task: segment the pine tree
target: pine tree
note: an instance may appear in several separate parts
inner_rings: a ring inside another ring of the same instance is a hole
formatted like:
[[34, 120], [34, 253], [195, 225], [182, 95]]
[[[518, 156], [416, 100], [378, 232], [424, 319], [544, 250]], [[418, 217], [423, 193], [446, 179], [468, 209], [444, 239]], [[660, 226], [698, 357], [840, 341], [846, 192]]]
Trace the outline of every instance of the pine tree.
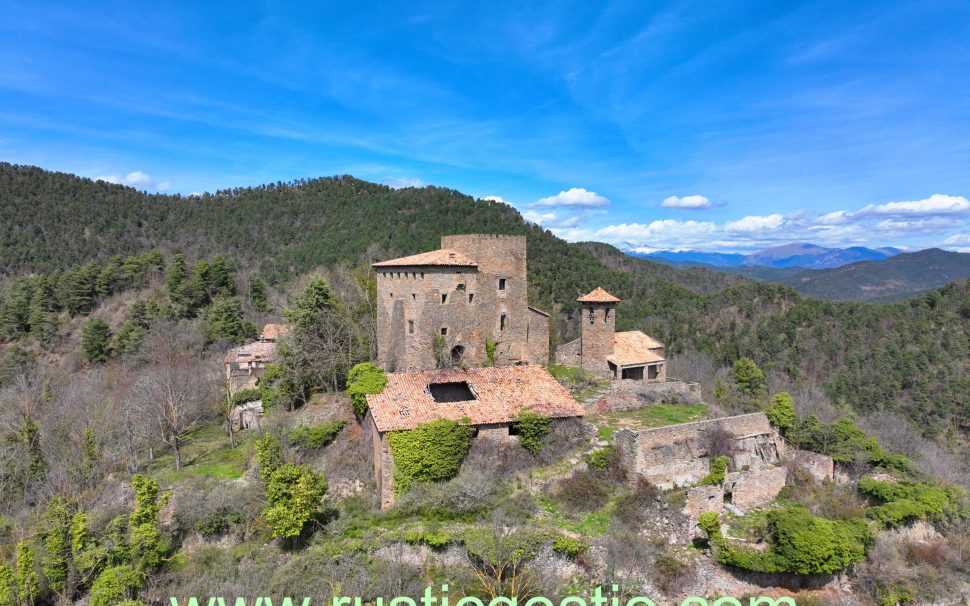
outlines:
[[238, 299], [216, 299], [206, 310], [203, 331], [208, 342], [227, 341], [234, 343], [242, 343], [256, 339], [257, 327], [252, 323], [244, 320], [242, 307]]
[[178, 253], [174, 255], [165, 277], [165, 284], [170, 297], [174, 300], [176, 300], [184, 283], [188, 276], [187, 271], [186, 258], [183, 253]]
[[90, 362], [97, 363], [104, 363], [110, 358], [110, 347], [112, 336], [109, 325], [102, 319], [97, 317], [91, 317], [85, 323], [82, 328], [81, 337], [81, 348], [83, 356]]
[[253, 276], [249, 282], [249, 298], [254, 310], [264, 312], [268, 311], [269, 304], [266, 284], [262, 279], [257, 276]]

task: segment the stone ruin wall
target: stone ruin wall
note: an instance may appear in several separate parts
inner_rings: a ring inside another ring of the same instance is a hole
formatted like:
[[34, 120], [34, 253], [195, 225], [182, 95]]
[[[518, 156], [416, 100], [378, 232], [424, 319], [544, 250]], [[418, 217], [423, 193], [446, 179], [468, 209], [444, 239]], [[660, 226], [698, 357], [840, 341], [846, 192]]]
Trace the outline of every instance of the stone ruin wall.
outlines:
[[640, 477], [664, 490], [692, 484], [702, 479], [708, 472], [707, 434], [718, 426], [735, 436], [736, 453], [733, 457], [733, 468], [741, 470], [758, 469], [776, 464], [785, 456], [784, 442], [768, 421], [763, 412], [696, 422], [638, 431], [620, 430], [614, 434], [614, 441], [621, 463], [633, 477]]

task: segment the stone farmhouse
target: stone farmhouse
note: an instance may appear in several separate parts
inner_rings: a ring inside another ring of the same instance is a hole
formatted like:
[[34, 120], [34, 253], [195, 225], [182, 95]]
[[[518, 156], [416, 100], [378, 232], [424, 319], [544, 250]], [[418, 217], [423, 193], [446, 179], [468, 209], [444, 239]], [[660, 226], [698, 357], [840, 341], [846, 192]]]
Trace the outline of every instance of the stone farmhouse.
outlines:
[[581, 307], [581, 337], [561, 346], [556, 350], [556, 362], [561, 365], [576, 366], [590, 372], [607, 375], [614, 379], [630, 379], [640, 381], [661, 383], [666, 381], [666, 369], [663, 344], [640, 331], [615, 332], [616, 306], [621, 300], [601, 288], [597, 288], [591, 292], [577, 299]]
[[369, 408], [365, 421], [365, 428], [371, 445], [375, 477], [382, 508], [388, 507], [394, 503], [393, 460], [387, 438], [389, 432], [413, 429], [424, 423], [443, 418], [454, 420], [467, 419], [476, 439], [509, 440], [515, 433], [512, 423], [520, 412], [526, 409], [546, 417], [557, 419], [580, 417], [585, 413], [567, 390], [540, 365], [516, 365], [468, 369], [450, 369], [389, 373], [387, 386], [380, 394], [367, 396]]
[[429, 370], [441, 366], [439, 358], [445, 357], [451, 365], [472, 367], [523, 363], [545, 365], [548, 361], [549, 315], [528, 305], [526, 237], [520, 236], [487, 235], [442, 236], [440, 250], [375, 263], [378, 297], [377, 316], [378, 364], [388, 372]]
[[289, 328], [282, 324], [266, 324], [263, 329], [258, 340], [252, 343], [231, 349], [224, 358], [225, 378], [229, 397], [241, 390], [255, 387], [258, 379], [263, 373], [267, 365], [277, 361], [277, 342], [279, 338], [288, 334]]

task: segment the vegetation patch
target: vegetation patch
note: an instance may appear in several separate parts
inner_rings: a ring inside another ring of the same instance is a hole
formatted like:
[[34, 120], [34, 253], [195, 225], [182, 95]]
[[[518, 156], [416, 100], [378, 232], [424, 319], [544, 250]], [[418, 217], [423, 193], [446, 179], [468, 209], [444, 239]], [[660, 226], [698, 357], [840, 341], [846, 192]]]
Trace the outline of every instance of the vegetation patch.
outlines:
[[335, 420], [314, 426], [299, 428], [290, 433], [290, 437], [291, 443], [305, 449], [319, 449], [328, 445], [333, 442], [347, 424], [347, 420]]
[[519, 436], [519, 444], [535, 457], [543, 447], [542, 439], [550, 430], [552, 426], [552, 419], [543, 416], [529, 410], [521, 410], [512, 425], [512, 427]]
[[881, 481], [870, 477], [864, 477], [859, 480], [858, 485], [860, 491], [883, 502], [883, 504], [870, 508], [865, 515], [884, 527], [891, 528], [920, 520], [941, 521], [970, 515], [970, 511], [967, 507], [966, 492], [955, 486], [945, 486], [923, 483]]
[[455, 476], [470, 447], [473, 432], [470, 427], [451, 420], [441, 419], [421, 425], [412, 430], [390, 432], [388, 440], [394, 462], [393, 474], [395, 493], [401, 495], [406, 493], [415, 482], [439, 482], [447, 480]]
[[800, 506], [790, 506], [767, 512], [769, 547], [766, 552], [734, 544], [722, 535], [718, 513], [712, 512], [702, 514], [698, 525], [706, 532], [713, 547], [716, 560], [724, 565], [756, 572], [810, 574], [831, 574], [844, 569], [853, 563], [865, 560], [865, 551], [875, 540], [866, 520], [859, 518], [843, 521], [834, 521], [816, 517]]
[[387, 378], [382, 369], [373, 363], [365, 362], [356, 365], [349, 371], [347, 379], [347, 391], [351, 398], [352, 405], [358, 415], [364, 416], [368, 408], [366, 396], [381, 393], [387, 383]]
[[614, 432], [619, 429], [639, 430], [686, 423], [702, 420], [706, 417], [709, 409], [707, 405], [702, 403], [688, 405], [670, 404], [658, 404], [628, 411], [590, 415], [586, 418], [598, 427], [598, 434], [601, 439], [609, 440]]

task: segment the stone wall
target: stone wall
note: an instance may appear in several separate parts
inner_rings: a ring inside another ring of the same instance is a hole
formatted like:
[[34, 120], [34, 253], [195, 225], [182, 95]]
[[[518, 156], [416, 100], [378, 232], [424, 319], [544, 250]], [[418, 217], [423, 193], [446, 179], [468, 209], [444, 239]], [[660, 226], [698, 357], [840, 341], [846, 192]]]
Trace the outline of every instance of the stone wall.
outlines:
[[798, 449], [793, 449], [790, 454], [790, 458], [793, 465], [797, 468], [805, 472], [817, 482], [830, 481], [834, 479], [835, 471], [834, 459], [826, 455]]
[[701, 515], [708, 512], [714, 512], [720, 514], [724, 513], [724, 491], [722, 486], [718, 485], [705, 485], [692, 488], [687, 492], [684, 512], [692, 518], [697, 519]]
[[709, 441], [710, 432], [719, 427], [734, 436], [735, 453], [732, 458], [733, 468], [741, 470], [757, 469], [777, 464], [784, 455], [784, 443], [762, 412], [637, 431], [624, 429], [614, 433], [613, 441], [622, 464], [632, 477], [640, 477], [663, 489], [694, 484], [708, 473]]
[[761, 469], [753, 470], [738, 474], [735, 480], [726, 483], [725, 489], [731, 496], [731, 503], [742, 511], [763, 505], [776, 498], [785, 485], [787, 477], [787, 467], [768, 467]]
[[672, 380], [661, 383], [646, 383], [642, 381], [630, 380], [620, 380], [613, 383], [611, 391], [597, 401], [595, 410], [599, 413], [606, 413], [630, 411], [665, 402], [669, 403], [694, 404], [702, 402], [700, 385], [695, 383], [689, 383], [677, 380]]
[[453, 353], [459, 364], [475, 367], [488, 363], [485, 346], [486, 338], [496, 342], [495, 363], [501, 365], [523, 362], [544, 364], [548, 358], [548, 317], [528, 308], [528, 289], [526, 269], [526, 242], [524, 237], [512, 236], [468, 235], [442, 237], [442, 247], [456, 250], [476, 261], [479, 266], [462, 268], [438, 266], [379, 267], [376, 273], [378, 295], [377, 318], [378, 364], [390, 372], [427, 370], [437, 367], [435, 342], [444, 338], [443, 354], [451, 358]]

